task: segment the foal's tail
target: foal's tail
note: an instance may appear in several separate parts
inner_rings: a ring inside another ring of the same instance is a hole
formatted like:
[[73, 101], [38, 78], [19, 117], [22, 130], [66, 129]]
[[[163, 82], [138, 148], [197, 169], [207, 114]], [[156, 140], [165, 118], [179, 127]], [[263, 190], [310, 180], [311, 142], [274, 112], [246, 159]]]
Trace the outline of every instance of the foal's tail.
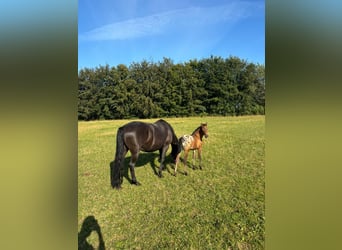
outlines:
[[123, 163], [124, 153], [125, 149], [124, 140], [124, 132], [122, 128], [119, 128], [117, 133], [116, 146], [116, 153], [114, 163], [111, 167], [111, 184], [113, 188], [117, 188], [117, 189], [121, 188], [122, 179], [121, 174], [121, 167]]

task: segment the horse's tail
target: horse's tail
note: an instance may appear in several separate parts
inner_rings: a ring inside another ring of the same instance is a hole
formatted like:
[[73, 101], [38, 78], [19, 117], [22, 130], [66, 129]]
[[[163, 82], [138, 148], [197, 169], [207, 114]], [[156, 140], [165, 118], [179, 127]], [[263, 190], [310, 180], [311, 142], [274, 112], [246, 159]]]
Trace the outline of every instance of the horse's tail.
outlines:
[[117, 133], [116, 146], [116, 153], [114, 163], [111, 167], [111, 184], [113, 188], [115, 188], [119, 189], [121, 186], [122, 181], [121, 172], [121, 167], [123, 163], [124, 153], [125, 149], [124, 140], [124, 133], [123, 128], [119, 128]]

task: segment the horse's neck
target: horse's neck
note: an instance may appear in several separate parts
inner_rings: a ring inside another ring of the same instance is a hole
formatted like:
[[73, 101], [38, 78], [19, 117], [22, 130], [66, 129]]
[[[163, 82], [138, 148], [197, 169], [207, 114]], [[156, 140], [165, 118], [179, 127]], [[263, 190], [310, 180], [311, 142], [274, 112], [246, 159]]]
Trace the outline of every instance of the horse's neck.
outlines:
[[193, 137], [197, 137], [198, 138], [202, 141], [203, 136], [203, 132], [202, 134], [199, 127], [198, 129], [195, 130], [192, 134]]

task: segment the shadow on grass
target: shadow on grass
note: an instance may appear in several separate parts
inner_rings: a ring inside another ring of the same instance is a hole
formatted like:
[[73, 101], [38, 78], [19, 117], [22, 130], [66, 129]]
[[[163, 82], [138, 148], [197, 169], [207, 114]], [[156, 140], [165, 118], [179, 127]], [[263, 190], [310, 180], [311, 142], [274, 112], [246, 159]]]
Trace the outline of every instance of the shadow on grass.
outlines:
[[91, 234], [94, 230], [98, 235], [99, 243], [99, 245], [97, 249], [101, 250], [105, 250], [105, 245], [101, 231], [101, 229], [97, 221], [93, 215], [86, 217], [83, 222], [82, 225], [80, 232], [78, 234], [78, 249], [81, 250], [91, 250], [96, 249], [95, 247], [88, 243], [87, 239]]
[[[151, 168], [153, 170], [154, 174], [158, 176], [158, 173], [160, 165], [158, 162], [158, 164], [154, 163], [157, 158], [159, 163], [159, 153], [144, 152], [140, 152], [138, 159], [135, 165], [135, 168], [142, 167], [148, 164]], [[124, 161], [123, 168], [121, 171], [122, 176], [125, 177], [131, 184], [130, 172], [128, 163], [129, 164], [131, 157], [132, 156], [127, 156]], [[170, 170], [168, 166], [171, 165], [172, 170], [174, 170], [174, 163], [171, 156], [167, 155], [165, 158], [164, 167], [163, 171], [164, 170], [168, 170], [166, 171], [170, 174], [174, 174]], [[114, 161], [110, 161], [110, 167], [114, 166]], [[139, 179], [138, 177], [137, 175], [137, 179]]]
[[[157, 176], [158, 173], [157, 170], [160, 167], [155, 164], [155, 160], [160, 157], [158, 153], [148, 153], [140, 152], [138, 159], [136, 163], [135, 168], [144, 166], [147, 164], [149, 164], [151, 168]], [[123, 175], [128, 181], [130, 181], [129, 174], [128, 175], [129, 170], [129, 166], [128, 165], [130, 161], [131, 157], [129, 156], [127, 157], [125, 157], [125, 159], [123, 169], [124, 170]]]

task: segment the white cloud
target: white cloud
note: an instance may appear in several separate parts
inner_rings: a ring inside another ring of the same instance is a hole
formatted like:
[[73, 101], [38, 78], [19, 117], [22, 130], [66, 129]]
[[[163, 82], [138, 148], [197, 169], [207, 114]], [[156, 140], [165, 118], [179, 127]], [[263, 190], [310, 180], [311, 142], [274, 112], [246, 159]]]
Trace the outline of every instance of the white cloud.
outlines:
[[131, 19], [102, 26], [81, 34], [79, 36], [80, 40], [94, 41], [105, 40], [123, 40], [159, 34], [167, 31], [172, 26], [176, 26], [180, 29], [185, 26], [195, 26], [220, 22], [236, 22], [242, 19], [255, 14], [262, 10], [262, 14], [264, 6], [259, 3], [251, 2], [232, 2], [232, 3], [225, 5], [203, 8], [205, 7], [194, 7], [170, 11], [144, 17], [136, 18]]
[[155, 34], [160, 32], [162, 27], [166, 24], [167, 20], [164, 17], [164, 15], [154, 15], [140, 18], [136, 18], [124, 21], [106, 25], [92, 30], [88, 32], [81, 34], [79, 38], [87, 40], [113, 40], [134, 38], [144, 36], [150, 34]]

